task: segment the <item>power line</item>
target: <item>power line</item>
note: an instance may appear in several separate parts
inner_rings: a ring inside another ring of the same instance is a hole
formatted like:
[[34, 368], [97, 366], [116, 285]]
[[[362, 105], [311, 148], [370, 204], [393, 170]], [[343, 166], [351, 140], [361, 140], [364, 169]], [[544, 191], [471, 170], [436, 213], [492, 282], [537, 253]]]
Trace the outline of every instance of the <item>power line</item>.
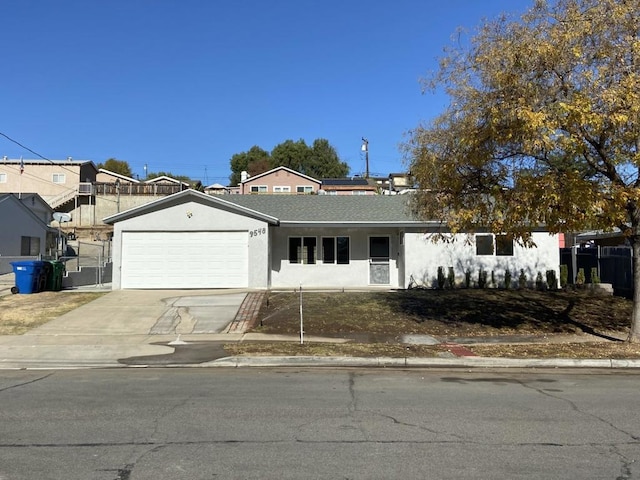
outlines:
[[45, 157], [42, 155], [29, 148], [17, 141], [5, 134], [1, 132], [0, 131], [0, 135], [4, 137], [10, 141], [39, 157], [45, 160], [49, 161], [53, 163], [49, 158]]

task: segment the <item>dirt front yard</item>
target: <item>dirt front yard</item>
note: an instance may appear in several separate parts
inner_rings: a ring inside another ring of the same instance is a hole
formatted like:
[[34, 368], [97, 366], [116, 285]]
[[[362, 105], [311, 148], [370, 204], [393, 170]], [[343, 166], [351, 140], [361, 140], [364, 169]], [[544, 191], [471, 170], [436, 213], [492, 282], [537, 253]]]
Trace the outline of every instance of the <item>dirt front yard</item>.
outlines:
[[[302, 292], [304, 335], [346, 338], [354, 341], [344, 345], [280, 343], [240, 344], [230, 347], [234, 354], [320, 355], [387, 356], [437, 356], [451, 350], [449, 343], [463, 343], [470, 352], [482, 356], [521, 358], [640, 358], [640, 346], [616, 340], [626, 338], [630, 322], [632, 302], [627, 299], [584, 291], [556, 291], [477, 289], [458, 289], [454, 290], [416, 290], [392, 292]], [[252, 331], [264, 333], [300, 335], [300, 292], [272, 292], [262, 306], [259, 322]], [[415, 345], [399, 344], [404, 335], [422, 335], [435, 336], [443, 345]]]

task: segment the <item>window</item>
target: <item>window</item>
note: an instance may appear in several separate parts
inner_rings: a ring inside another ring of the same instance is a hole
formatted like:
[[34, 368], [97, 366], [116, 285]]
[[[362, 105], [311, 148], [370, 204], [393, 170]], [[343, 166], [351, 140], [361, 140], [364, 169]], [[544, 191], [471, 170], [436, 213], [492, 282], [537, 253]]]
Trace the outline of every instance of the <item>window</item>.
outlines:
[[313, 186], [309, 185], [305, 185], [303, 186], [297, 186], [296, 188], [296, 192], [299, 193], [309, 193], [313, 192]]
[[289, 263], [316, 264], [316, 237], [289, 237]]
[[340, 264], [349, 264], [349, 237], [322, 237], [322, 259], [324, 264], [331, 264], [335, 263]]
[[514, 252], [513, 241], [513, 237], [510, 235], [496, 235], [496, 256], [513, 256]]
[[365, 195], [368, 193], [364, 190], [354, 190], [353, 192], [352, 190], [352, 195]]
[[21, 236], [21, 256], [36, 256], [40, 254], [40, 237], [33, 237]]
[[273, 192], [276, 193], [290, 193], [291, 191], [291, 187], [289, 186], [274, 186], [273, 188]]
[[338, 195], [338, 192], [335, 190], [331, 190], [326, 192], [327, 195]]
[[476, 235], [476, 255], [494, 255], [493, 239], [493, 235]]
[[0, 173], [0, 183], [6, 183], [7, 181], [7, 174], [5, 173]]
[[65, 174], [61, 173], [54, 173], [52, 176], [52, 182], [58, 184], [64, 184], [66, 181]]
[[266, 185], [254, 185], [250, 187], [250, 192], [253, 193], [267, 193], [268, 190]]

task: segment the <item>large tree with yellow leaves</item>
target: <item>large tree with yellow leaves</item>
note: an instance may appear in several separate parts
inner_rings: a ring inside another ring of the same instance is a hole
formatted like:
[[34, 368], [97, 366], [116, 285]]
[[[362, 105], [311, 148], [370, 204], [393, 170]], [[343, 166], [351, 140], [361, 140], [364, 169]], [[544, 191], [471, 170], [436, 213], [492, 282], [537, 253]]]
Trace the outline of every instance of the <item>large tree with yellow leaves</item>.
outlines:
[[[416, 210], [425, 217], [439, 219], [453, 232], [471, 231], [480, 226], [496, 233], [508, 233], [525, 244], [531, 244], [530, 231], [543, 224], [552, 232], [572, 232], [588, 229], [620, 229], [628, 236], [636, 260], [640, 254], [640, 0], [558, 0], [554, 2], [537, 1], [520, 19], [505, 16], [483, 23], [467, 44], [459, 40], [440, 61], [440, 68], [425, 80], [425, 88], [445, 87], [451, 101], [447, 109], [431, 122], [413, 130], [406, 145], [412, 170], [421, 189], [416, 198]], [[634, 307], [629, 341], [640, 341], [640, 261], [634, 263]]]

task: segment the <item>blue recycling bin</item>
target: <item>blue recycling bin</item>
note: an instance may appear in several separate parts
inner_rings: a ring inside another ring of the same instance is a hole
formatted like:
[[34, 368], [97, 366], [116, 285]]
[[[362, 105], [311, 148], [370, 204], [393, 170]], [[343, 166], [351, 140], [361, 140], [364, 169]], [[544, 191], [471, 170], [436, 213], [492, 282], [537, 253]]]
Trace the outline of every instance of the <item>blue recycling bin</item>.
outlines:
[[32, 260], [34, 261], [23, 261], [11, 262], [15, 276], [15, 287], [11, 289], [12, 293], [29, 294], [40, 292], [44, 287], [47, 278], [44, 275], [44, 262], [42, 261]]

